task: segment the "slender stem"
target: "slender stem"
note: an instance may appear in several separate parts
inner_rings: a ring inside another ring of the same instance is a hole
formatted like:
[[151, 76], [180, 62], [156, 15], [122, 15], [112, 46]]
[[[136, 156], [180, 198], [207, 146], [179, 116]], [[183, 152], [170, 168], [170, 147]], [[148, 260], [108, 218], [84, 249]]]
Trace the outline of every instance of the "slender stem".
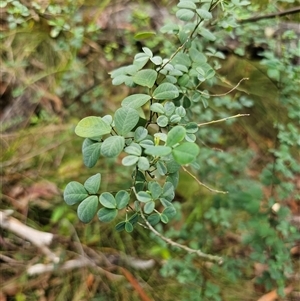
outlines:
[[[228, 91], [224, 93], [220, 94], [210, 94], [197, 90], [200, 94], [210, 96], [216, 97], [225, 96], [229, 94], [233, 91], [240, 85], [242, 81], [249, 80], [249, 78], [242, 78], [238, 83], [238, 84]], [[201, 81], [200, 85], [202, 83]]]
[[210, 191], [216, 193], [226, 194], [229, 192], [227, 191], [221, 191], [211, 188], [205, 184], [203, 183], [194, 175], [183, 166], [182, 165], [183, 170], [187, 173], [200, 185], [204, 187]]
[[218, 120], [214, 120], [209, 122], [203, 123], [198, 124], [198, 128], [199, 127], [212, 124], [221, 122], [226, 121], [230, 119], [241, 117], [248, 116], [250, 116], [250, 114], [238, 114], [236, 115], [224, 118]]
[[145, 217], [142, 211], [143, 210], [140, 210], [141, 216], [145, 223], [148, 229], [154, 233], [157, 236], [167, 243], [175, 247], [182, 249], [191, 254], [195, 254], [199, 256], [201, 258], [208, 261], [215, 262], [221, 265], [223, 263], [223, 259], [221, 257], [209, 254], [203, 253], [199, 248], [198, 250], [190, 248], [184, 245], [177, 243], [170, 239], [164, 236], [155, 229], [148, 221]]

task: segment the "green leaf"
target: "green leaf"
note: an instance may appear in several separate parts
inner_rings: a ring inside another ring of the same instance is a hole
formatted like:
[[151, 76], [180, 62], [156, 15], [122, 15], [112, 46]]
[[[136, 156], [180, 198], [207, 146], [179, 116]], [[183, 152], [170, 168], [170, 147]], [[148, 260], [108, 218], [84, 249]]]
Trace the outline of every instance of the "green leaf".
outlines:
[[195, 13], [192, 11], [188, 9], [179, 9], [176, 13], [176, 17], [181, 20], [184, 21], [189, 21], [194, 18]]
[[127, 221], [125, 224], [125, 231], [129, 233], [133, 231], [133, 229], [134, 229], [132, 224], [131, 223]]
[[143, 40], [151, 38], [152, 38], [157, 34], [154, 32], [141, 32], [134, 35], [134, 37], [135, 40]]
[[170, 116], [174, 113], [175, 109], [175, 106], [173, 102], [167, 101], [164, 105], [165, 114], [166, 116]]
[[164, 116], [166, 115], [162, 115], [158, 117], [157, 120], [157, 124], [161, 127], [165, 127], [167, 126], [169, 122], [168, 117]]
[[140, 157], [138, 160], [138, 168], [141, 170], [148, 170], [150, 168], [150, 164], [148, 159], [145, 157]]
[[119, 210], [124, 208], [128, 205], [130, 198], [130, 196], [128, 192], [124, 190], [119, 190], [115, 196], [116, 203]]
[[173, 149], [172, 154], [177, 163], [182, 164], [180, 165], [188, 164], [195, 160], [195, 159], [199, 153], [199, 147], [194, 143], [189, 142], [185, 142]]
[[180, 122], [181, 118], [179, 115], [175, 114], [171, 116], [170, 119], [170, 123], [173, 124], [178, 124]]
[[163, 61], [163, 59], [159, 56], [155, 56], [149, 59], [156, 65], [161, 65]]
[[122, 136], [113, 136], [106, 138], [102, 144], [101, 149], [101, 154], [106, 157], [115, 157], [119, 155], [122, 151], [125, 145], [125, 138]]
[[101, 152], [101, 144], [103, 143], [96, 142], [96, 143], [91, 140], [88, 138], [86, 138], [83, 143], [82, 149], [83, 159], [84, 165], [90, 168], [94, 166], [97, 162], [100, 156]]
[[94, 195], [92, 196], [90, 196], [84, 200], [80, 203], [77, 209], [77, 213], [79, 218], [82, 222], [87, 223], [91, 221], [95, 215], [98, 207], [98, 197]]
[[145, 153], [149, 155], [155, 156], [159, 156], [162, 157], [167, 155], [171, 153], [172, 152], [172, 148], [167, 146], [149, 146], [145, 149]]
[[96, 174], [90, 177], [85, 181], [84, 186], [87, 191], [91, 194], [96, 194], [98, 191], [100, 187], [101, 179], [101, 174], [99, 173]]
[[125, 226], [126, 222], [123, 221], [119, 223], [115, 226], [116, 231], [119, 232], [125, 230]]
[[130, 155], [140, 156], [142, 153], [142, 149], [140, 145], [136, 143], [131, 143], [129, 146], [124, 149], [124, 151]]
[[151, 96], [146, 94], [134, 94], [125, 98], [122, 102], [122, 106], [130, 107], [134, 109], [140, 108], [141, 107], [148, 102], [151, 98]]
[[155, 202], [153, 201], [149, 201], [151, 202], [148, 202], [144, 205], [143, 210], [146, 214], [148, 214], [152, 213], [155, 207]]
[[190, 1], [182, 1], [178, 3], [177, 6], [178, 8], [182, 8], [191, 9], [193, 10], [197, 8], [196, 4], [194, 2]]
[[134, 83], [139, 84], [137, 85], [144, 86], [150, 88], [152, 88], [157, 78], [157, 73], [155, 70], [151, 69], [144, 69], [139, 71], [134, 75], [133, 79]]
[[147, 192], [143, 191], [141, 191], [137, 193], [136, 196], [138, 200], [139, 201], [145, 203], [146, 203], [152, 200], [152, 199], [151, 195]]
[[153, 226], [154, 226], [159, 223], [160, 219], [160, 214], [156, 213], [154, 213], [147, 217], [148, 222]]
[[161, 214], [160, 217], [161, 221], [166, 224], [169, 222], [169, 219], [167, 215], [163, 214]]
[[116, 209], [101, 208], [98, 212], [97, 214], [100, 221], [105, 222], [109, 222], [113, 220], [114, 220], [118, 213], [118, 210]]
[[104, 121], [103, 121], [101, 117], [91, 116], [90, 117], [86, 117], [81, 120], [80, 120], [75, 129], [75, 132], [78, 136], [86, 138], [91, 138], [100, 137], [111, 132], [111, 127]]
[[160, 161], [159, 160], [156, 164], [157, 170], [159, 174], [163, 176], [167, 173], [167, 169], [164, 163]]
[[212, 33], [207, 29], [202, 27], [199, 33], [201, 35], [205, 38], [210, 41], [215, 41], [216, 39], [215, 35]]
[[147, 47], [143, 47], [142, 50], [143, 50], [145, 54], [147, 54], [150, 58], [153, 57], [153, 54], [151, 50]]
[[190, 123], [186, 124], [185, 129], [186, 127], [186, 132], [189, 133], [196, 133], [199, 129], [198, 125], [196, 124], [198, 123], [192, 122], [188, 122]]
[[164, 106], [162, 104], [158, 103], [154, 103], [150, 106], [150, 110], [157, 113], [164, 114], [165, 110], [164, 111]]
[[171, 173], [167, 176], [166, 180], [167, 182], [171, 182], [173, 184], [174, 188], [177, 188], [179, 181], [179, 171], [176, 171], [178, 172]]
[[171, 158], [168, 158], [170, 159], [166, 161], [166, 165], [168, 173], [173, 173], [178, 171], [181, 167], [181, 165], [176, 162], [172, 156]]
[[163, 191], [161, 195], [161, 197], [167, 199], [168, 201], [172, 201], [175, 196], [175, 191], [174, 187], [171, 182], [166, 182], [163, 187]]
[[212, 14], [208, 11], [204, 9], [197, 9], [196, 11], [199, 16], [203, 19], [207, 19], [208, 20], [212, 18]]
[[122, 160], [122, 165], [127, 166], [131, 166], [137, 163], [139, 159], [139, 157], [134, 155], [127, 155], [129, 156], [125, 156]]
[[166, 145], [172, 147], [178, 143], [183, 140], [186, 134], [186, 131], [184, 127], [182, 126], [174, 126], [169, 132], [167, 136], [167, 138]]
[[148, 134], [148, 130], [143, 127], [139, 126], [141, 127], [138, 127], [135, 131], [134, 136], [134, 140], [137, 142], [139, 142], [146, 138]]
[[145, 140], [144, 140], [139, 143], [141, 147], [142, 146], [144, 148], [146, 148], [150, 146], [154, 146], [154, 142], [151, 140], [147, 139]]
[[112, 209], [116, 208], [117, 205], [115, 197], [110, 193], [109, 192], [105, 192], [100, 195], [99, 200], [102, 205], [107, 208]]
[[177, 87], [174, 85], [170, 83], [163, 83], [157, 87], [154, 91], [153, 94], [153, 98], [159, 100], [169, 99], [173, 99], [179, 96], [179, 92]]
[[156, 182], [152, 181], [148, 183], [148, 188], [152, 196], [153, 200], [154, 200], [158, 199], [162, 192], [163, 191], [161, 186]]
[[64, 198], [65, 202], [69, 205], [72, 205], [83, 200], [87, 197], [88, 197], [88, 194], [86, 190], [82, 184], [78, 182], [74, 181], [73, 181], [69, 183], [68, 183], [64, 191]]
[[170, 219], [174, 217], [175, 217], [176, 213], [176, 210], [174, 206], [172, 206], [174, 205], [170, 206], [164, 209], [162, 213], [168, 217]]
[[115, 127], [119, 135], [125, 136], [127, 134], [136, 126], [139, 120], [139, 116], [138, 112], [134, 109], [127, 107], [122, 107], [117, 110], [114, 117], [115, 125]]

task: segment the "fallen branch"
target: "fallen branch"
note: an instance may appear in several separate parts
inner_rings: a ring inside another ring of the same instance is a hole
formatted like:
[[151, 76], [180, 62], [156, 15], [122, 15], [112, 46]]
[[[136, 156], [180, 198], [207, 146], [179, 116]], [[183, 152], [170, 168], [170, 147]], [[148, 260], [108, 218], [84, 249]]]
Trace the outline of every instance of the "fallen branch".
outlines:
[[246, 19], [242, 19], [237, 21], [239, 23], [245, 23], [258, 21], [260, 20], [273, 18], [277, 17], [281, 17], [286, 15], [295, 14], [300, 12], [300, 6], [292, 8], [282, 11], [281, 11], [274, 13], [258, 16], [251, 17]]
[[155, 229], [148, 221], [145, 217], [143, 213], [142, 208], [140, 211], [142, 219], [143, 219], [148, 229], [153, 232], [153, 233], [164, 241], [172, 246], [182, 249], [191, 254], [195, 254], [199, 256], [201, 258], [205, 260], [218, 263], [220, 266], [223, 262], [223, 260], [221, 257], [209, 254], [203, 253], [199, 248], [198, 250], [190, 248], [186, 246], [173, 241], [170, 239], [164, 236]]
[[56, 263], [59, 262], [59, 257], [54, 254], [47, 246], [48, 246], [52, 243], [54, 235], [52, 233], [44, 232], [34, 229], [22, 223], [18, 220], [12, 217], [10, 217], [8, 213], [4, 211], [0, 211], [0, 221], [1, 221], [0, 225], [2, 228], [12, 232], [18, 236], [30, 242], [40, 249], [51, 261]]

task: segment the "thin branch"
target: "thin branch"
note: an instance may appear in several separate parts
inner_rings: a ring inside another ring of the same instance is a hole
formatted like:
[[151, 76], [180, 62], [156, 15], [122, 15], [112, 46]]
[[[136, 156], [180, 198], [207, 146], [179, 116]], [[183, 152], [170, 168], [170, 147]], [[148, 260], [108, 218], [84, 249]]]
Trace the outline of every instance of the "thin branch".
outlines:
[[59, 257], [54, 254], [47, 246], [48, 246], [52, 243], [54, 235], [48, 232], [43, 232], [32, 228], [25, 225], [18, 220], [12, 217], [9, 217], [6, 212], [0, 210], [0, 222], [1, 220], [0, 226], [4, 229], [8, 230], [14, 233], [18, 236], [24, 239], [29, 241], [40, 249], [51, 261], [56, 263], [59, 262]]
[[210, 96], [216, 97], [225, 96], [229, 94], [237, 88], [241, 83], [242, 82], [246, 80], [249, 80], [249, 78], [242, 78], [238, 83], [238, 84], [228, 91], [224, 93], [220, 94], [210, 94], [197, 90], [200, 94]]
[[164, 241], [172, 246], [182, 249], [191, 254], [195, 254], [199, 256], [201, 258], [205, 260], [218, 263], [220, 266], [223, 262], [223, 260], [221, 257], [209, 254], [203, 253], [200, 249], [196, 250], [183, 245], [175, 242], [172, 240], [164, 236], [155, 229], [148, 221], [145, 217], [141, 208], [140, 212], [143, 219], [149, 230], [153, 232], [153, 233]]
[[264, 19], [268, 19], [277, 17], [281, 17], [286, 15], [295, 14], [300, 12], [300, 6], [296, 7], [295, 7], [288, 9], [287, 10], [274, 13], [258, 16], [251, 17], [247, 19], [238, 20], [238, 23], [242, 23], [253, 22]]
[[238, 114], [236, 115], [224, 118], [218, 120], [214, 120], [209, 122], [203, 123], [198, 124], [198, 128], [199, 127], [212, 124], [221, 122], [226, 121], [230, 119], [241, 117], [250, 116], [250, 114]]
[[229, 192], [227, 191], [221, 191], [211, 188], [205, 184], [203, 183], [194, 175], [183, 166], [182, 165], [183, 170], [187, 173], [200, 185], [204, 187], [210, 191], [216, 193], [226, 194]]

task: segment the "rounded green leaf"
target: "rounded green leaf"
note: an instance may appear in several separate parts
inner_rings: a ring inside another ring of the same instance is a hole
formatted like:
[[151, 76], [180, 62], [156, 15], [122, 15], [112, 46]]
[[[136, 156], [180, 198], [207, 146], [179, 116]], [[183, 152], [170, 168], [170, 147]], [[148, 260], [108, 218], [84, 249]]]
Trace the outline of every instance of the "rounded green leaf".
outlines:
[[98, 212], [97, 215], [98, 215], [98, 219], [103, 222], [109, 222], [115, 219], [118, 213], [118, 210], [116, 209], [101, 208]]
[[159, 56], [155, 56], [149, 59], [156, 65], [161, 65], [163, 61], [163, 59]]
[[144, 52], [145, 53], [150, 57], [154, 56], [153, 55], [152, 51], [147, 47], [143, 47], [142, 49]]
[[145, 204], [143, 208], [143, 211], [147, 214], [148, 214], [152, 213], [155, 207], [155, 203], [154, 201], [150, 201], [146, 203]]
[[87, 191], [91, 194], [96, 194], [98, 191], [100, 187], [101, 179], [101, 174], [99, 173], [96, 174], [90, 177], [85, 181], [84, 186]]
[[175, 114], [171, 116], [170, 117], [170, 123], [174, 124], [178, 124], [180, 122], [181, 118], [179, 115]]
[[192, 10], [187, 9], [183, 8], [185, 9], [179, 9], [176, 13], [176, 17], [181, 20], [184, 21], [189, 21], [193, 18], [195, 14]]
[[91, 116], [87, 117], [86, 117], [81, 120], [80, 120], [75, 129], [75, 132], [78, 136], [86, 138], [100, 137], [101, 136], [107, 134], [111, 132], [111, 127], [104, 121], [103, 121], [101, 117]]
[[86, 190], [82, 184], [78, 182], [74, 181], [73, 181], [69, 183], [68, 183], [64, 191], [64, 198], [65, 202], [69, 205], [72, 205], [83, 200], [87, 197], [88, 197], [88, 194]]
[[131, 223], [127, 221], [125, 224], [125, 231], [129, 233], [133, 231], [133, 229], [134, 229], [132, 224]]
[[161, 221], [166, 224], [169, 222], [169, 219], [167, 215], [163, 214], [161, 214], [160, 217]]
[[192, 1], [182, 1], [178, 3], [177, 6], [179, 8], [181, 8], [192, 9], [192, 10], [197, 8], [196, 4]]
[[178, 143], [183, 140], [186, 134], [186, 131], [184, 127], [182, 126], [174, 126], [169, 132], [167, 136], [167, 138], [166, 145], [172, 147]]
[[105, 139], [101, 146], [101, 154], [106, 157], [115, 157], [119, 155], [122, 151], [125, 145], [125, 138], [122, 136], [112, 136]]
[[165, 146], [147, 146], [149, 147], [145, 148], [145, 153], [149, 155], [155, 156], [159, 156], [161, 157], [166, 156], [172, 152], [172, 151], [171, 147]]
[[166, 182], [163, 187], [163, 193], [162, 191], [161, 197], [162, 197], [168, 200], [168, 201], [172, 201], [175, 196], [175, 191], [174, 187], [171, 182]]
[[148, 159], [145, 157], [139, 157], [138, 162], [138, 167], [140, 170], [144, 170], [144, 171], [149, 169], [150, 168], [150, 164]]
[[159, 223], [160, 219], [160, 214], [156, 213], [154, 213], [147, 217], [148, 222], [153, 226], [154, 226]]
[[130, 196], [128, 192], [124, 190], [119, 190], [115, 196], [116, 203], [117, 207], [119, 210], [124, 208], [128, 205], [130, 198]]
[[195, 133], [199, 130], [198, 125], [198, 124], [194, 122], [189, 122], [191, 123], [186, 124], [185, 129], [186, 127], [186, 132], [189, 133]]
[[109, 192], [105, 192], [101, 194], [99, 198], [99, 202], [105, 207], [111, 209], [116, 208], [117, 205], [115, 197], [110, 193]]
[[164, 115], [162, 115], [158, 117], [157, 120], [157, 124], [161, 127], [165, 127], [167, 126], [169, 121], [167, 117]]
[[148, 183], [148, 188], [152, 196], [153, 200], [154, 200], [158, 199], [162, 192], [162, 188], [159, 184], [159, 183], [152, 181]]
[[162, 104], [158, 103], [155, 103], [150, 106], [150, 110], [154, 112], [163, 114], [165, 113], [164, 106]]
[[142, 152], [142, 149], [140, 145], [136, 143], [131, 143], [131, 145], [130, 145], [123, 150], [130, 155], [140, 156]]
[[148, 102], [151, 98], [151, 96], [146, 94], [134, 94], [125, 98], [122, 102], [122, 106], [125, 106], [130, 107], [136, 109], [141, 107]]
[[201, 29], [199, 33], [201, 35], [205, 38], [210, 41], [214, 41], [216, 40], [216, 36], [211, 32], [207, 29], [203, 27], [201, 27]]
[[196, 11], [199, 16], [203, 19], [210, 19], [212, 18], [212, 14], [207, 10], [203, 9], [197, 9]]
[[[103, 143], [96, 142], [98, 143], [93, 143], [93, 142], [88, 145], [84, 142], [82, 149], [83, 159], [84, 165], [90, 168], [94, 166], [97, 162], [100, 156], [101, 152], [101, 144]], [[91, 141], [91, 140], [87, 138], [85, 141], [87, 140]]]
[[172, 154], [176, 162], [182, 165], [191, 163], [191, 162], [195, 160], [195, 159], [199, 153], [199, 147], [194, 143], [189, 142], [185, 142], [173, 149]]
[[144, 86], [150, 88], [152, 88], [157, 78], [157, 73], [155, 70], [151, 69], [144, 69], [139, 71], [134, 75], [133, 80], [137, 85]]
[[153, 98], [159, 100], [169, 99], [173, 99], [179, 96], [179, 92], [177, 87], [174, 85], [170, 83], [163, 83], [157, 87], [154, 91], [153, 94]]
[[176, 213], [176, 210], [174, 206], [172, 206], [174, 205], [170, 206], [164, 209], [162, 213], [168, 217], [170, 219], [174, 217], [175, 217]]
[[148, 130], [143, 127], [140, 126], [135, 130], [134, 135], [134, 140], [137, 142], [139, 142], [146, 138], [148, 134]]
[[122, 165], [127, 166], [131, 166], [137, 163], [139, 159], [139, 157], [134, 155], [127, 155], [129, 156], [125, 156], [122, 160]]
[[127, 134], [136, 126], [139, 121], [139, 114], [135, 109], [128, 107], [122, 107], [117, 110], [114, 117], [115, 127], [119, 135], [125, 136]]
[[81, 202], [77, 209], [77, 213], [79, 218], [82, 222], [87, 223], [91, 221], [95, 215], [98, 207], [98, 197], [94, 195], [95, 196], [90, 196]]
[[152, 199], [151, 195], [147, 192], [143, 191], [141, 191], [137, 193], [136, 196], [138, 200], [139, 201], [145, 203], [151, 201]]

